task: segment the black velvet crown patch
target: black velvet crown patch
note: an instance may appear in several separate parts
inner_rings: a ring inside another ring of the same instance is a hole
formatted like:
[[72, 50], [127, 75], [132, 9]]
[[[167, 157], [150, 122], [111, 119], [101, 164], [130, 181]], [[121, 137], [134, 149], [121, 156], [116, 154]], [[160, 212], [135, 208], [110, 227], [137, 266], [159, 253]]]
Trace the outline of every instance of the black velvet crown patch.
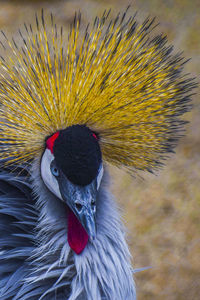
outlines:
[[93, 132], [89, 128], [84, 125], [74, 125], [69, 127], [68, 126], [65, 130], [61, 130], [59, 135], [55, 142], [53, 147], [53, 151], [57, 165], [72, 183], [83, 186], [90, 184], [96, 177], [98, 173], [99, 168], [102, 161], [101, 150], [97, 138]]

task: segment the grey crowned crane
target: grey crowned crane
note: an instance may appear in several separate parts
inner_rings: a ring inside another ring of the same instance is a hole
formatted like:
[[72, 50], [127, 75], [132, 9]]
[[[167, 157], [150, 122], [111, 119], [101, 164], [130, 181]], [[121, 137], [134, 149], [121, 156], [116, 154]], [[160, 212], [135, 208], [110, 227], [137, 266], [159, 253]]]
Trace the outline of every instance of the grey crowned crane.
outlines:
[[81, 14], [76, 15], [68, 36], [55, 24], [53, 16], [45, 19], [42, 12], [41, 18], [36, 17], [36, 25], [26, 25], [19, 31], [20, 41], [11, 40], [3, 33], [1, 43], [5, 53], [0, 59], [0, 157], [1, 161], [0, 178], [0, 300], [54, 300], [135, 300], [136, 294], [129, 252], [117, 205], [109, 191], [109, 178], [106, 165], [110, 164], [125, 169], [132, 174], [146, 170], [152, 172], [160, 166], [168, 153], [172, 152], [179, 138], [182, 134], [184, 122], [181, 118], [182, 114], [190, 109], [189, 101], [195, 82], [183, 72], [184, 58], [172, 53], [172, 47], [167, 45], [166, 37], [161, 35], [151, 37], [150, 33], [154, 26], [154, 19], [147, 19], [141, 24], [136, 23], [135, 16], [128, 16], [126, 12], [112, 20], [108, 11], [100, 17], [96, 17], [92, 26], [87, 26], [84, 34], [80, 34]]

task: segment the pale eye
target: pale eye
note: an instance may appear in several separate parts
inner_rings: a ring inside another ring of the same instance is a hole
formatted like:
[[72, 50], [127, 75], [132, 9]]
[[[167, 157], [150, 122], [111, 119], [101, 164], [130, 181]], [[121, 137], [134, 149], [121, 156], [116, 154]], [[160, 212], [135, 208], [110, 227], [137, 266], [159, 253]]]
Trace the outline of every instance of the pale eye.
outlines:
[[54, 175], [52, 176], [58, 177], [59, 175], [59, 171], [55, 162], [55, 160], [53, 160], [50, 165], [50, 169], [52, 174]]

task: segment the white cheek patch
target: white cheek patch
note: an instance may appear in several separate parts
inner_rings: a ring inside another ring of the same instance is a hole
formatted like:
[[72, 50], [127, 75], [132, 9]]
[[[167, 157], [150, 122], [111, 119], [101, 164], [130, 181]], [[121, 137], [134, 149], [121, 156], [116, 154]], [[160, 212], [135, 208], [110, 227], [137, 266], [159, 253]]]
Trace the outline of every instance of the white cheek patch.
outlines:
[[50, 167], [51, 162], [54, 160], [54, 156], [53, 155], [49, 149], [46, 149], [42, 157], [41, 164], [41, 176], [45, 184], [50, 191], [60, 199], [62, 200], [62, 198], [57, 180], [56, 179], [51, 172]]
[[102, 164], [99, 172], [99, 173], [97, 177], [97, 191], [99, 189], [103, 175], [104, 171], [103, 166]]

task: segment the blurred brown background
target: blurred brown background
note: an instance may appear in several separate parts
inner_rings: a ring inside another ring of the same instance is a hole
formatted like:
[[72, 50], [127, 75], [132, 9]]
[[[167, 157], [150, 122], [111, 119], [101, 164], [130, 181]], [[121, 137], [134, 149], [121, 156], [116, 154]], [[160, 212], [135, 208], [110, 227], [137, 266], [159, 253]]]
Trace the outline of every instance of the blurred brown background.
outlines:
[[[187, 126], [187, 132], [185, 137], [181, 139], [175, 155], [168, 159], [165, 168], [161, 170], [157, 176], [147, 174], [144, 179], [135, 179], [117, 170], [111, 170], [113, 177], [112, 188], [123, 209], [123, 215], [125, 223], [128, 228], [128, 238], [133, 258], [133, 264], [135, 268], [149, 266], [153, 268], [135, 274], [138, 296], [139, 300], [153, 300], [161, 299], [180, 300], [185, 299], [196, 300], [200, 299], [200, 154], [200, 108], [199, 89], [197, 89], [192, 112], [188, 113], [185, 118], [191, 122]], [[60, 0], [54, 1], [0, 0], [0, 28], [13, 35], [17, 35], [17, 29], [25, 22], [32, 22], [36, 11], [40, 11], [43, 6], [46, 14], [53, 12], [58, 23], [69, 28], [69, 23], [73, 20], [74, 12], [80, 9], [82, 13], [82, 19], [84, 25], [93, 19], [96, 14], [101, 14], [104, 9], [112, 9], [112, 15], [124, 10], [128, 4], [132, 4], [130, 12], [138, 11], [137, 19], [140, 21], [149, 15], [158, 17], [156, 21], [160, 22], [159, 31], [167, 34], [169, 42], [175, 45], [175, 51], [184, 51], [184, 57], [193, 59], [186, 66], [186, 71], [197, 77], [196, 81], [199, 82], [200, 66], [200, 0], [138, 0], [134, 1], [120, 0], [74, 0], [64, 1]]]

